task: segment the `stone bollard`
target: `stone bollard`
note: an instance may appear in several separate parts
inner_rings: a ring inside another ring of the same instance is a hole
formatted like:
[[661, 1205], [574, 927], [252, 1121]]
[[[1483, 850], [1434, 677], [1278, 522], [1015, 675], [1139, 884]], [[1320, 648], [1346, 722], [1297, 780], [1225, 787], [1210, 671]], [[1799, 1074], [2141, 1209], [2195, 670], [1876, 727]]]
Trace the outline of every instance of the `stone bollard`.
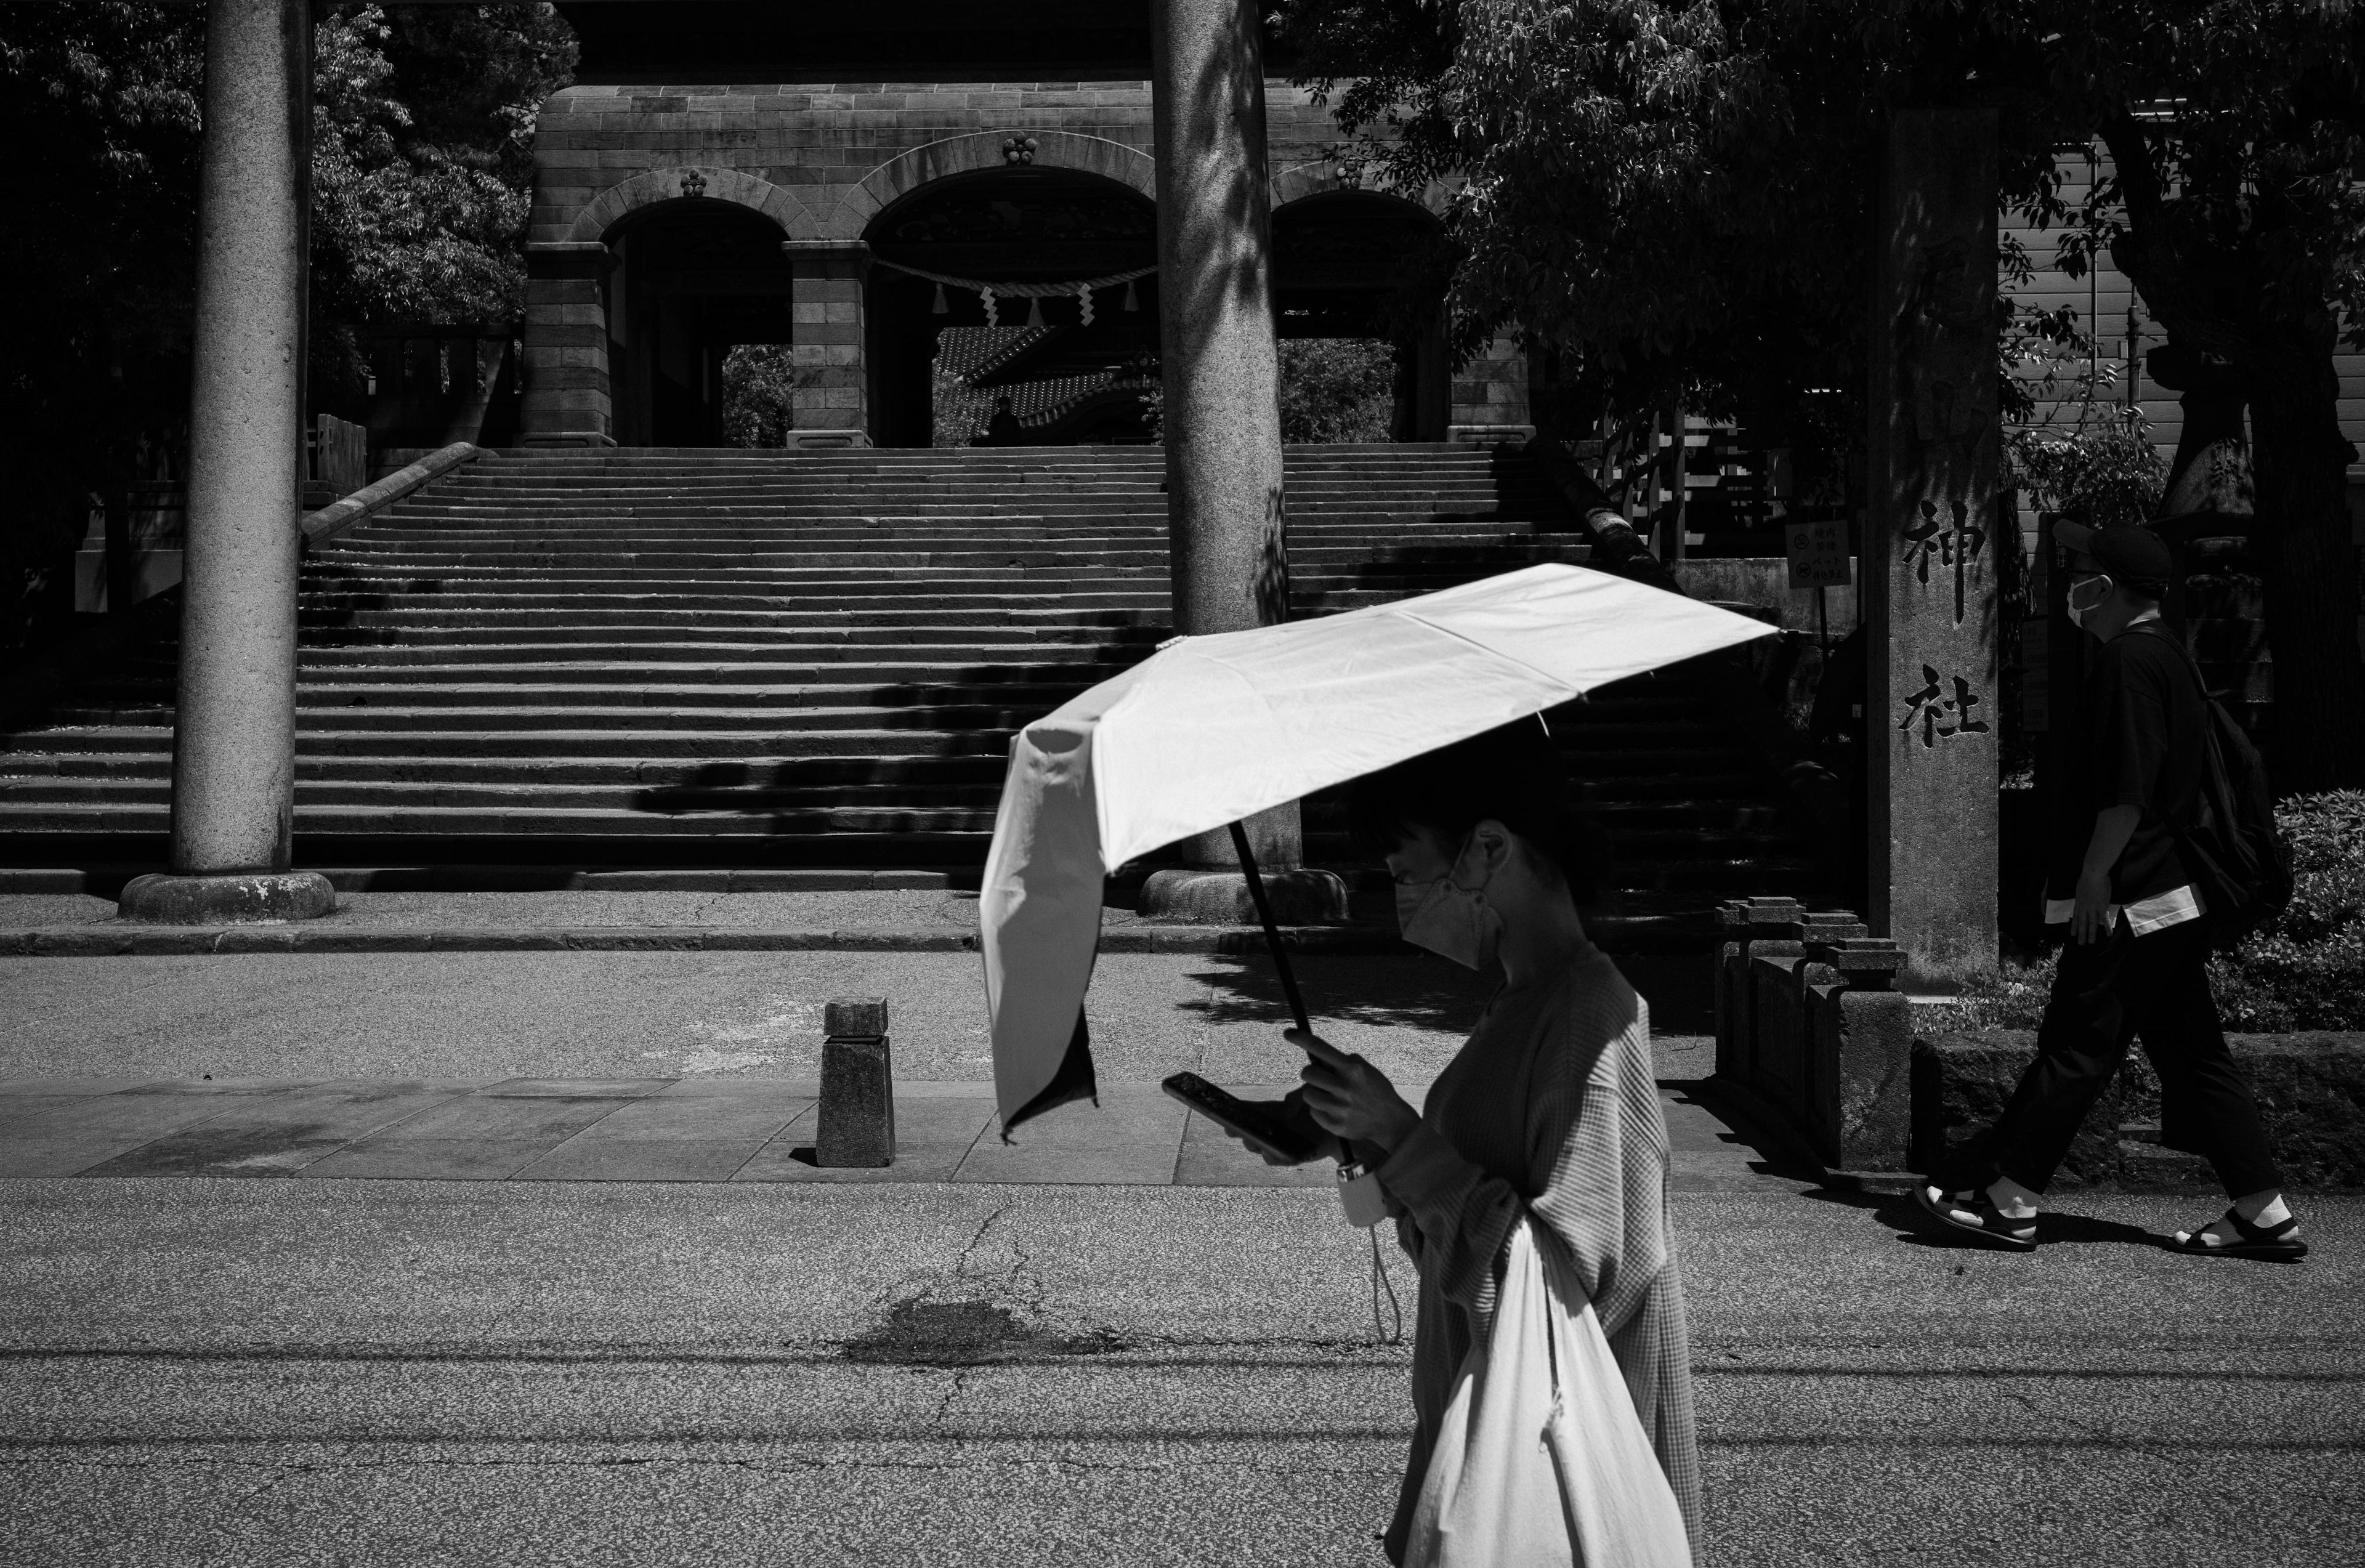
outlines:
[[1765, 1100], [1788, 1114], [1803, 1128], [1809, 1120], [1810, 1044], [1807, 987], [1836, 978], [1831, 970], [1807, 958], [1807, 945], [1865, 936], [1866, 927], [1849, 911], [1810, 913], [1788, 931], [1798, 939], [1753, 945], [1749, 965], [1752, 1076], [1748, 1085]]
[[1858, 935], [1806, 944], [1807, 965], [1829, 976], [1806, 986], [1810, 1046], [1808, 1054], [1807, 1131], [1823, 1162], [1841, 1170], [1895, 1172], [1909, 1170], [1911, 1119], [1912, 1026], [1909, 999], [1890, 988], [1906, 955], [1893, 940]]
[[1713, 988], [1716, 1047], [1715, 1071], [1719, 1077], [1745, 1087], [1753, 1081], [1749, 957], [1755, 951], [1772, 951], [1760, 944], [1795, 939], [1803, 911], [1794, 899], [1761, 897], [1730, 902], [1719, 908], [1718, 918], [1725, 935], [1717, 956]]
[[884, 998], [841, 998], [827, 1002], [815, 1147], [815, 1164], [824, 1168], [873, 1168], [891, 1165], [895, 1151], [892, 1070]]

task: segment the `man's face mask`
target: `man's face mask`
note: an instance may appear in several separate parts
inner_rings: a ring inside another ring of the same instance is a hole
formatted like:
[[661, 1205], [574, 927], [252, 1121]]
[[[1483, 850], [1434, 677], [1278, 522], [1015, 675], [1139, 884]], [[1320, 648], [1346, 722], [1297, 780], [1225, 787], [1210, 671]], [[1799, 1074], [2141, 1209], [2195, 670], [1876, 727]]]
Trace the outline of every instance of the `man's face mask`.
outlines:
[[1405, 940], [1476, 971], [1489, 968], [1496, 958], [1502, 933], [1501, 919], [1484, 899], [1485, 881], [1471, 889], [1457, 884], [1453, 873], [1475, 840], [1468, 838], [1446, 875], [1430, 881], [1397, 882], [1395, 896], [1401, 935]]
[[2083, 627], [2087, 616], [2099, 608], [2111, 597], [2113, 587], [2111, 577], [2102, 574], [2086, 574], [2076, 578], [2070, 585], [2068, 597], [2068, 612], [2074, 624]]

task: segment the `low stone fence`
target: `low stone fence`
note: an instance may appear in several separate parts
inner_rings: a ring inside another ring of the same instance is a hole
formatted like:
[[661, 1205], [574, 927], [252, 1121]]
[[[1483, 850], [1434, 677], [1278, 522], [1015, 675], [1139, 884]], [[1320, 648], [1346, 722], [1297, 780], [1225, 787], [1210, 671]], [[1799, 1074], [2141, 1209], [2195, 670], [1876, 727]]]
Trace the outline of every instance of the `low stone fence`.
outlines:
[[1781, 1114], [1815, 1159], [1833, 1170], [1889, 1172], [1907, 1168], [1911, 1124], [1911, 1005], [1891, 986], [1904, 957], [1892, 942], [1869, 936], [1864, 924], [1848, 912], [1808, 912], [1792, 900], [1761, 898], [1730, 902], [1719, 911], [1723, 938], [1715, 959], [1716, 1077]]
[[[1782, 1120], [1803, 1153], [1833, 1173], [1894, 1181], [1943, 1167], [1994, 1120], [2035, 1052], [2033, 1031], [1991, 1031], [1915, 1037], [1916, 1014], [1931, 1014], [1891, 988], [1904, 956], [1889, 940], [1870, 937], [1852, 912], [1811, 912], [1789, 899], [1760, 898], [1729, 902], [1718, 912], [1722, 938], [1715, 958], [1716, 1080]], [[2230, 1036], [2235, 1056], [2255, 1090], [2286, 1180], [2295, 1188], [2315, 1190], [2365, 1187], [2365, 1032]], [[2208, 1191], [2216, 1183], [2205, 1161], [2161, 1143], [2159, 1084], [2136, 1047], [2096, 1105], [2061, 1169], [2065, 1183]]]
[[[2229, 1036], [2234, 1057], [2252, 1087], [2284, 1178], [2295, 1189], [2365, 1187], [2365, 1032]], [[1912, 1045], [1911, 1155], [1914, 1170], [1932, 1170], [1955, 1157], [1994, 1119], [2035, 1054], [2035, 1035], [2026, 1030], [1991, 1030], [1916, 1040]], [[2090, 1114], [2062, 1167], [2061, 1175], [2077, 1183], [2214, 1191], [2217, 1181], [2204, 1159], [2163, 1145], [2159, 1083], [2137, 1046]]]

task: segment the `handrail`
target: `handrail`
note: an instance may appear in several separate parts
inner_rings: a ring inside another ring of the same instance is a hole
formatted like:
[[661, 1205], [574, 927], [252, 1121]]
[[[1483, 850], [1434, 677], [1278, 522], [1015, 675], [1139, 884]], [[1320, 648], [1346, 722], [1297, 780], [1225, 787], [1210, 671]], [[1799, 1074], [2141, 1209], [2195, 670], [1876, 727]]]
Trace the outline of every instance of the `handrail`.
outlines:
[[483, 454], [484, 449], [464, 441], [445, 446], [326, 507], [303, 517], [300, 524], [306, 547], [330, 541], [443, 474]]

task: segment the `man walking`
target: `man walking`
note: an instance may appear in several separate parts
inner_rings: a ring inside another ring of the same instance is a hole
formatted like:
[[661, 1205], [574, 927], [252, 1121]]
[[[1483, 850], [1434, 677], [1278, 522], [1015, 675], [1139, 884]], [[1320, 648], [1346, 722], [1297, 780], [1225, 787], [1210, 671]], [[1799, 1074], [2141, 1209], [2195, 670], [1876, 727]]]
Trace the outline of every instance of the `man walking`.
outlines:
[[2046, 922], [2070, 926], [2038, 1036], [2037, 1056], [1958, 1182], [1937, 1179], [1916, 1189], [1921, 1206], [1945, 1225], [2015, 1250], [2035, 1248], [2037, 1201], [2135, 1036], [2140, 1037], [2163, 1085], [2163, 1143], [2207, 1157], [2234, 1202], [2224, 1216], [2196, 1232], [2177, 1234], [2178, 1251], [2292, 1260], [2304, 1255], [2254, 1099], [2230, 1056], [2206, 977], [2207, 913], [2179, 858], [2172, 825], [2191, 823], [2201, 786], [2207, 713], [2197, 670], [2159, 613], [2172, 566], [2166, 543], [2140, 525], [2093, 529], [2064, 521], [2054, 532], [2072, 553], [2070, 617], [2100, 643], [2080, 709], [2085, 737], [2065, 785], [2046, 889]]

